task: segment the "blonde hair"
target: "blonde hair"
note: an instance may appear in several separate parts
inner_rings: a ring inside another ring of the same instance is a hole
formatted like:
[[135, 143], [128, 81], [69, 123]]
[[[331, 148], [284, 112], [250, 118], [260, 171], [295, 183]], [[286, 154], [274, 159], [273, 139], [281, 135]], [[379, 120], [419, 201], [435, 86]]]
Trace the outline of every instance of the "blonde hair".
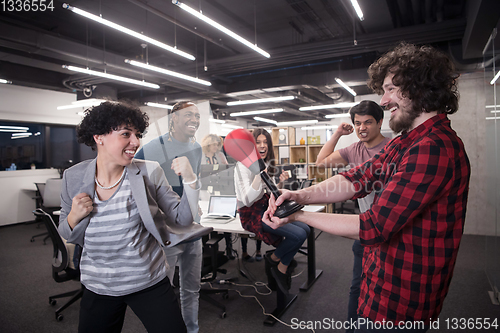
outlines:
[[203, 152], [206, 156], [207, 153], [209, 153], [209, 146], [214, 143], [217, 143], [217, 146], [219, 150], [222, 148], [222, 138], [219, 136], [215, 134], [208, 134], [202, 139], [201, 143]]

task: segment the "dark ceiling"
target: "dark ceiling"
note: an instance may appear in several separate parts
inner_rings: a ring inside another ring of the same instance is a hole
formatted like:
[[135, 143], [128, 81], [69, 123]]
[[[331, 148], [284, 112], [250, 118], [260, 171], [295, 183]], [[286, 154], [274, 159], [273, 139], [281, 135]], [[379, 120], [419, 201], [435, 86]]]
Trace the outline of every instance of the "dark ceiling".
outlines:
[[[401, 41], [433, 45], [450, 54], [461, 71], [479, 70], [482, 65], [482, 51], [493, 29], [497, 26], [500, 13], [500, 0], [358, 0], [364, 14], [364, 21], [358, 19], [349, 0], [187, 0], [183, 2], [230, 29], [271, 54], [271, 58], [266, 58], [182, 10], [167, 0], [73, 0], [68, 4], [104, 18], [196, 56], [196, 61], [191, 61], [97, 23], [63, 8], [63, 2], [55, 0], [53, 11], [0, 11], [0, 76], [18, 85], [76, 93], [83, 99], [82, 89], [92, 88], [92, 97], [126, 98], [142, 102], [151, 101], [171, 104], [179, 100], [209, 100], [216, 117], [227, 118], [230, 112], [273, 108], [278, 104], [269, 104], [227, 107], [228, 101], [291, 95], [296, 96], [294, 100], [278, 103], [286, 111], [267, 117], [278, 121], [316, 118], [322, 120], [325, 114], [336, 113], [338, 109], [304, 112], [298, 111], [298, 107], [353, 101], [353, 97], [336, 83], [335, 77], [339, 77], [359, 94], [370, 93], [366, 85], [366, 68], [380, 55]], [[73, 72], [63, 68], [64, 64], [77, 66], [160, 84], [160, 89], [145, 88]], [[213, 85], [208, 87], [125, 64], [124, 59], [133, 59], [210, 81]]]

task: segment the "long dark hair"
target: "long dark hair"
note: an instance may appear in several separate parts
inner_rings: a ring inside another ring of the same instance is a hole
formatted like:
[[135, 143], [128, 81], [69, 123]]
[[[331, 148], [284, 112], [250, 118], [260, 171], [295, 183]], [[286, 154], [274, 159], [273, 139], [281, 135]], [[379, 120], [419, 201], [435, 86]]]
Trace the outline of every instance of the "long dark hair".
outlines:
[[395, 86], [399, 87], [403, 97], [410, 99], [413, 104], [415, 112], [433, 112], [452, 114], [458, 110], [458, 101], [459, 95], [456, 82], [458, 77], [453, 63], [448, 56], [430, 46], [419, 46], [403, 42], [398, 45], [395, 49], [386, 53], [368, 68], [369, 79], [368, 86], [378, 94], [383, 94], [383, 82], [388, 73], [394, 74], [392, 81]]
[[274, 152], [272, 139], [270, 134], [265, 129], [261, 128], [257, 128], [253, 130], [253, 135], [255, 140], [257, 141], [257, 137], [260, 135], [264, 135], [266, 137], [268, 149], [267, 155], [265, 159], [264, 160], [268, 166], [267, 172], [271, 177], [275, 177], [278, 173], [278, 169], [276, 166], [276, 164]]

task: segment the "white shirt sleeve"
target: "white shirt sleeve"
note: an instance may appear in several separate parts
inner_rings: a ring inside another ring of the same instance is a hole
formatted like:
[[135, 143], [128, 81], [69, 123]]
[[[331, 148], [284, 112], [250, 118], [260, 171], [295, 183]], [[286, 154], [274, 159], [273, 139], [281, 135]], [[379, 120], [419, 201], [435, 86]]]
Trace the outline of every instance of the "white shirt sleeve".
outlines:
[[253, 205], [253, 203], [262, 198], [264, 194], [264, 187], [263, 181], [259, 178], [259, 189], [255, 190], [251, 185], [253, 181], [255, 176], [249, 169], [245, 167], [242, 163], [238, 162], [235, 167], [234, 175], [235, 181], [235, 190], [238, 201], [242, 203], [245, 206], [249, 207]]

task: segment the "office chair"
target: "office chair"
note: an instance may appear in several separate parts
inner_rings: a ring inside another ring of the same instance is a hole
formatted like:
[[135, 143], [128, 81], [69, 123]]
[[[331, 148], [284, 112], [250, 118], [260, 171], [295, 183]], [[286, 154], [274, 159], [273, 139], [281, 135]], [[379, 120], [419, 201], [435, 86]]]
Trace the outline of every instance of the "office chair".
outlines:
[[[212, 233], [211, 238], [205, 241], [204, 238], [203, 253], [202, 278], [201, 281], [203, 283], [216, 281], [218, 271], [219, 272], [225, 274], [227, 270], [219, 268], [229, 260], [223, 251], [219, 251], [218, 248], [219, 243], [225, 236], [221, 234]], [[228, 293], [229, 289], [225, 288], [210, 289], [206, 288], [201, 288], [199, 293], [201, 299], [206, 301], [222, 310], [221, 318], [226, 318], [226, 307], [211, 297], [210, 295], [217, 294], [221, 294], [225, 300], [229, 297]]]
[[[80, 281], [79, 260], [79, 254], [75, 251], [73, 259], [70, 253], [68, 247], [63, 239], [58, 232], [57, 227], [51, 215], [40, 208], [35, 210], [35, 215], [39, 216], [44, 219], [45, 224], [53, 244], [52, 277], [56, 282], [60, 283], [73, 280], [76, 281]], [[81, 298], [83, 294], [83, 284], [79, 289], [61, 294], [55, 295], [49, 297], [49, 304], [53, 306], [57, 303], [56, 299], [66, 297], [72, 296], [69, 300], [55, 311], [55, 317], [57, 321], [63, 320], [62, 311]], [[72, 263], [77, 259], [78, 263]]]
[[[41, 198], [37, 198], [37, 209], [40, 208], [44, 210], [45, 212], [50, 214], [58, 226], [59, 216], [52, 214], [56, 211], [60, 210], [60, 206], [61, 202], [60, 199], [62, 179], [58, 178], [50, 178], [52, 179], [47, 179], [45, 184], [41, 183], [35, 183], [40, 194]], [[48, 231], [43, 233], [32, 236], [29, 242], [34, 242], [36, 237], [46, 236], [43, 241], [45, 246], [46, 241], [49, 237]]]

